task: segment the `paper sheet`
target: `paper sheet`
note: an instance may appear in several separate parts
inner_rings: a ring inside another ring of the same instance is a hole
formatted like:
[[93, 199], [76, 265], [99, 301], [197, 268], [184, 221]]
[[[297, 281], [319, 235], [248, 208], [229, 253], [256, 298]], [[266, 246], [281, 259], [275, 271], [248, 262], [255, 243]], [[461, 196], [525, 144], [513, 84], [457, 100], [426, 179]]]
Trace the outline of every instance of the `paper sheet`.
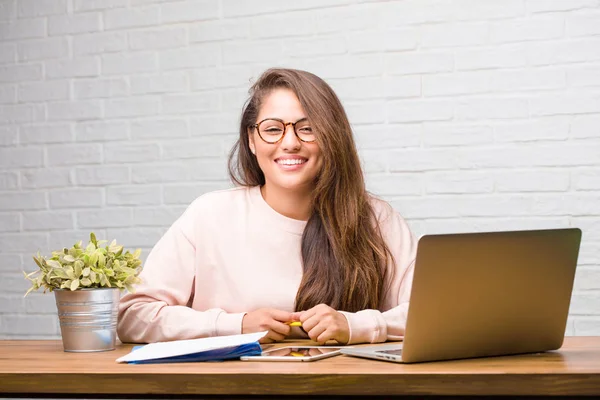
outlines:
[[116, 362], [126, 362], [135, 361], [156, 359], [196, 353], [218, 349], [234, 347], [258, 341], [267, 334], [267, 331], [254, 333], [214, 337], [153, 343], [143, 346], [143, 347], [133, 351], [126, 355], [116, 359]]

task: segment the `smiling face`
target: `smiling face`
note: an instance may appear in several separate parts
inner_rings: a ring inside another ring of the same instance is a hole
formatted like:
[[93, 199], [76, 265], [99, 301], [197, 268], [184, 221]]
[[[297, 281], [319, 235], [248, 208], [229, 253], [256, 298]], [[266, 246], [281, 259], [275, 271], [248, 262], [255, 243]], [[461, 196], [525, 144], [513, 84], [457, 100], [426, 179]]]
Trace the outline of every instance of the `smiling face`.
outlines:
[[[300, 141], [290, 124], [286, 126], [284, 137], [276, 144], [267, 143], [260, 137], [256, 128], [251, 128], [249, 134], [249, 143], [251, 151], [256, 155], [258, 163], [265, 176], [265, 186], [276, 190], [283, 189], [304, 192], [309, 192], [314, 188], [315, 180], [322, 166], [322, 159], [319, 147], [316, 142], [309, 143]], [[283, 88], [277, 88], [268, 93], [263, 100], [255, 123], [271, 118], [282, 120], [286, 122], [295, 122], [308, 117], [304, 111], [297, 97], [293, 91]], [[297, 124], [296, 129], [307, 129]]]

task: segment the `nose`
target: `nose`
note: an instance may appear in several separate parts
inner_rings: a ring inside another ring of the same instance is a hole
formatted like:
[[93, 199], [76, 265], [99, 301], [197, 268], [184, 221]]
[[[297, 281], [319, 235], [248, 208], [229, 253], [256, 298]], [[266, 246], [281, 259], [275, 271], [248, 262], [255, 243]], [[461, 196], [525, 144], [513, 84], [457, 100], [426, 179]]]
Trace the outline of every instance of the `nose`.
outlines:
[[297, 150], [301, 147], [301, 143], [295, 133], [294, 127], [291, 123], [287, 123], [284, 128], [284, 132], [283, 137], [281, 141], [281, 145], [284, 150]]

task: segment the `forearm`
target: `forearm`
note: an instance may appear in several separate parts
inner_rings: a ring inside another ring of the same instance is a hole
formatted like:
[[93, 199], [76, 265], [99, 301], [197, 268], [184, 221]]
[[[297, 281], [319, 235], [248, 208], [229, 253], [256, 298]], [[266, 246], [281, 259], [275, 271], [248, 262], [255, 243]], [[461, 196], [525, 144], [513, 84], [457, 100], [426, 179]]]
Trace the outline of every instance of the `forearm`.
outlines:
[[198, 311], [186, 306], [176, 305], [169, 306], [165, 302], [148, 299], [132, 299], [122, 305], [120, 310], [117, 331], [121, 342], [146, 343], [229, 335], [241, 333], [241, 324], [244, 313], [238, 313], [230, 314], [221, 309], [212, 309], [204, 311]]

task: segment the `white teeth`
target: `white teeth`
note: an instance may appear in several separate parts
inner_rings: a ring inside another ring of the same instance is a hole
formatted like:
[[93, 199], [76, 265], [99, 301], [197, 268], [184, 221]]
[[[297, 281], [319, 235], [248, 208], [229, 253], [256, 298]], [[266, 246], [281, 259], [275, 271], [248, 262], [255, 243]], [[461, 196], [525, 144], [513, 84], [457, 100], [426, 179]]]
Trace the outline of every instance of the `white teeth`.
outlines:
[[306, 162], [306, 160], [294, 159], [283, 159], [275, 161], [279, 164], [286, 165], [296, 165], [301, 164]]

